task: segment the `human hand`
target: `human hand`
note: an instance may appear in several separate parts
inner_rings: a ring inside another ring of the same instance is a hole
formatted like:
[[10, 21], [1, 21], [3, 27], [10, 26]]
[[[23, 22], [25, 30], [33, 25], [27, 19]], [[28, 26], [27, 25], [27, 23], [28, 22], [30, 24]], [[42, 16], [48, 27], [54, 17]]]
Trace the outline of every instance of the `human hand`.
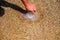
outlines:
[[29, 3], [28, 2], [26, 6], [25, 6], [27, 11], [34, 13], [36, 12], [36, 8], [35, 4]]

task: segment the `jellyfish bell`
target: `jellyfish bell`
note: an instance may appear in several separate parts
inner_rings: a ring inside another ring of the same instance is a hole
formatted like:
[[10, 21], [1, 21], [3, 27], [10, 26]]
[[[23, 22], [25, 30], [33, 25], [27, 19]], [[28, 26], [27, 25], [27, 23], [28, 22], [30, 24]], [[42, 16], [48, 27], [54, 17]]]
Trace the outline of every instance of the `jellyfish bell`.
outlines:
[[38, 19], [38, 17], [37, 13], [27, 12], [29, 13], [24, 14], [24, 16], [23, 16], [25, 19], [34, 21]]

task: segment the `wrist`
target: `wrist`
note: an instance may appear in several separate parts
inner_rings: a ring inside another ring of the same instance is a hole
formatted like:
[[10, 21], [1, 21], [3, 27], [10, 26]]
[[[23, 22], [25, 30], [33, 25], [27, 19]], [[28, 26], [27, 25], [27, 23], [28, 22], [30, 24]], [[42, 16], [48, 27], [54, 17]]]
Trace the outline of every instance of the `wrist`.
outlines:
[[27, 6], [29, 2], [27, 1], [29, 0], [22, 0], [23, 4], [26, 6]]

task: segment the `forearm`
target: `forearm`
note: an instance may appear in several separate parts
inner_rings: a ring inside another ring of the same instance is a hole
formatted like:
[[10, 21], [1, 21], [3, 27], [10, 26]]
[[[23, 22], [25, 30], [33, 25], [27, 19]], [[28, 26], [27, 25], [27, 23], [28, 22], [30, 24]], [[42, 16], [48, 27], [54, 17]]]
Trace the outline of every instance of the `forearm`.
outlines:
[[25, 6], [29, 3], [28, 0], [21, 0]]
[[36, 10], [36, 9], [35, 5], [27, 0], [21, 0], [23, 3], [27, 11], [31, 11], [33, 14]]

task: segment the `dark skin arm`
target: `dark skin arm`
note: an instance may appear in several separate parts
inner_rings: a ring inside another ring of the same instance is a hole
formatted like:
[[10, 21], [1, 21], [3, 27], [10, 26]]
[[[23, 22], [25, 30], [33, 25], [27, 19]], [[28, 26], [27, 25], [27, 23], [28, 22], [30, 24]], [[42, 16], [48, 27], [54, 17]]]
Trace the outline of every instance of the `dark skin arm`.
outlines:
[[36, 10], [35, 4], [27, 2], [29, 1], [27, 0], [21, 0], [23, 3], [27, 11], [29, 11], [33, 13], [37, 11]]

